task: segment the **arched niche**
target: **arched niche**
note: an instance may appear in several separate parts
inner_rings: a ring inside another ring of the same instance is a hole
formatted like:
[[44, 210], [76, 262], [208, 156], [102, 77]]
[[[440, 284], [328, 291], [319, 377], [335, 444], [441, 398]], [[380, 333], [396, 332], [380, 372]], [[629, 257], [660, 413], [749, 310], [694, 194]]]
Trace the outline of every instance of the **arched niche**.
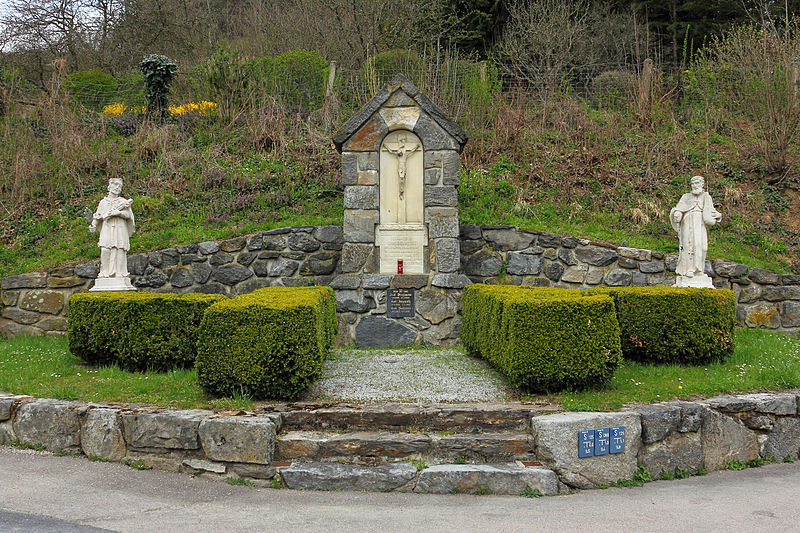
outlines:
[[380, 170], [379, 174], [380, 200], [380, 225], [400, 224], [422, 224], [424, 220], [423, 165], [423, 145], [418, 136], [407, 130], [396, 130], [386, 135], [380, 146]]

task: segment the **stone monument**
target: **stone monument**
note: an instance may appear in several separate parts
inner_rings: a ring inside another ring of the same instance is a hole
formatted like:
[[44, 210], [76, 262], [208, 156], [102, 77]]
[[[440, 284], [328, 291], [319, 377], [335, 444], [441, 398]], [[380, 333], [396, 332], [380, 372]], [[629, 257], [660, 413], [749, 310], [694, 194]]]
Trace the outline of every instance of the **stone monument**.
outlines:
[[91, 217], [91, 223], [89, 228], [92, 233], [99, 230], [99, 238], [98, 245], [101, 250], [101, 267], [93, 288], [89, 291], [131, 291], [136, 290], [131, 283], [127, 266], [127, 254], [130, 236], [135, 230], [134, 216], [131, 207], [133, 200], [124, 198], [120, 196], [123, 184], [122, 178], [110, 178], [108, 188], [108, 195], [100, 201], [95, 212]]
[[449, 273], [457, 272], [460, 266], [459, 231], [456, 187], [459, 181], [460, 153], [467, 140], [467, 134], [405, 77], [398, 75], [334, 136], [335, 147], [342, 153], [344, 196], [344, 240], [341, 263], [342, 273], [399, 275]]
[[691, 192], [683, 195], [675, 208], [670, 211], [670, 221], [673, 228], [678, 232], [680, 245], [678, 262], [676, 269], [677, 278], [674, 286], [683, 287], [714, 288], [711, 278], [705, 272], [705, 263], [708, 246], [706, 226], [712, 226], [721, 219], [721, 214], [714, 208], [712, 199], [708, 192], [704, 192], [704, 177], [695, 175], [691, 180]]

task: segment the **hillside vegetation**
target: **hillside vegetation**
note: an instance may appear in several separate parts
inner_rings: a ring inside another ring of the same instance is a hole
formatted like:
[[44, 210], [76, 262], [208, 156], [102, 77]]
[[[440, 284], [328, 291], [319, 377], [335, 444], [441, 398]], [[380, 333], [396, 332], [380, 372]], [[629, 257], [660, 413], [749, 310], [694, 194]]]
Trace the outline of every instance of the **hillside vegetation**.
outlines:
[[680, 65], [645, 61], [626, 64], [553, 65], [547, 71], [502, 60], [465, 60], [453, 52], [433, 54], [402, 49], [372, 54], [359, 69], [338, 68], [330, 81], [330, 62], [318, 52], [296, 50], [275, 56], [252, 56], [222, 45], [207, 61], [181, 67], [170, 86], [169, 110], [154, 112], [141, 73], [70, 72], [66, 62], [56, 65], [42, 92], [14, 69], [0, 70], [0, 276], [92, 259], [100, 255], [83, 213], [97, 205], [111, 176], [125, 179], [124, 196], [133, 196], [138, 229], [131, 242], [133, 253], [296, 224], [341, 224], [342, 204], [339, 158], [330, 141], [335, 131], [398, 71], [404, 73], [468, 131], [471, 138], [463, 152], [459, 202], [461, 223], [504, 224], [667, 251], [677, 250], [677, 238], [666, 217], [695, 174], [702, 174], [724, 220], [710, 231], [710, 256], [783, 271], [798, 271], [797, 247], [800, 242], [800, 173], [797, 132], [800, 125], [799, 75], [793, 60], [800, 52], [796, 25], [777, 32], [745, 24], [713, 40]]

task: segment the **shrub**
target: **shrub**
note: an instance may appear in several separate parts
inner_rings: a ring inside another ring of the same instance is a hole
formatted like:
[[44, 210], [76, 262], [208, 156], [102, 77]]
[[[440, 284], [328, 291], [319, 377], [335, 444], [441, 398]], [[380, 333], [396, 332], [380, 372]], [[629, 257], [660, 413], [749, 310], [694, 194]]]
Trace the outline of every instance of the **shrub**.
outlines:
[[280, 97], [287, 106], [293, 108], [299, 108], [309, 111], [321, 108], [324, 102], [328, 69], [328, 62], [318, 52], [299, 49], [279, 55], [271, 63], [271, 92], [276, 96]]
[[100, 109], [104, 106], [112, 102], [116, 95], [117, 87], [117, 83], [113, 76], [102, 72], [98, 70], [90, 70], [86, 71], [77, 71], [67, 76], [64, 82], [65, 86], [69, 92], [72, 99], [84, 107], [91, 109]]
[[141, 62], [140, 69], [145, 78], [148, 102], [147, 111], [149, 115], [166, 116], [168, 103], [167, 97], [170, 91], [170, 85], [175, 74], [178, 70], [178, 65], [171, 59], [162, 55], [152, 54], [145, 57]]
[[736, 323], [736, 299], [731, 290], [666, 287], [636, 287], [590, 289], [587, 293], [596, 295], [607, 294], [613, 297], [621, 332], [621, 344], [624, 357], [631, 360], [648, 363], [693, 364], [697, 365], [724, 360], [733, 353], [735, 342], [734, 327]]
[[207, 62], [198, 66], [193, 77], [195, 91], [204, 95], [209, 99], [219, 104], [221, 116], [229, 120], [234, 120], [246, 110], [251, 103], [253, 96], [254, 84], [258, 83], [259, 77], [255, 76], [255, 65], [260, 63], [246, 59], [240, 51], [231, 49], [225, 46], [220, 46]]
[[193, 366], [196, 356], [196, 336], [204, 311], [213, 303], [227, 298], [221, 295], [156, 293], [142, 292], [98, 292], [73, 294], [68, 301], [68, 341], [70, 351], [76, 356], [94, 365], [104, 365], [117, 364], [125, 370], [143, 371], [148, 370], [162, 371]]
[[465, 289], [462, 307], [462, 341], [470, 353], [481, 355], [505, 374], [511, 383], [529, 391], [550, 391], [566, 389], [580, 389], [600, 385], [608, 381], [621, 361], [619, 330], [612, 299], [605, 295], [588, 296], [576, 290], [505, 286], [474, 285]]
[[334, 292], [331, 287], [315, 287], [294, 288], [270, 287], [215, 304], [207, 310], [198, 335], [198, 354], [197, 365], [199, 384], [209, 394], [215, 396], [229, 396], [235, 393], [248, 395], [255, 399], [274, 398], [294, 399], [312, 383], [320, 374], [325, 356], [335, 336], [337, 324]]

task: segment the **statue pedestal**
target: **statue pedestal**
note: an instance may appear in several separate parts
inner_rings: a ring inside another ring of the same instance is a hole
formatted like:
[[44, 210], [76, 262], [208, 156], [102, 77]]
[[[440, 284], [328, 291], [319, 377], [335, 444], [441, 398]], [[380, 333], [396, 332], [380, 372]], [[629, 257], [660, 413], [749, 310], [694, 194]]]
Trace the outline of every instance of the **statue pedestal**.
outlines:
[[692, 277], [678, 275], [676, 280], [675, 287], [712, 288], [714, 288], [712, 278], [705, 274], [699, 274]]
[[90, 292], [111, 291], [136, 291], [137, 289], [132, 285], [129, 277], [116, 277], [112, 278], [97, 278], [93, 287], [89, 290]]
[[398, 260], [403, 260], [403, 274], [424, 274], [424, 248], [427, 244], [426, 226], [422, 224], [381, 224], [376, 227], [376, 234], [375, 243], [380, 249], [379, 255], [380, 259], [380, 274], [397, 274]]

